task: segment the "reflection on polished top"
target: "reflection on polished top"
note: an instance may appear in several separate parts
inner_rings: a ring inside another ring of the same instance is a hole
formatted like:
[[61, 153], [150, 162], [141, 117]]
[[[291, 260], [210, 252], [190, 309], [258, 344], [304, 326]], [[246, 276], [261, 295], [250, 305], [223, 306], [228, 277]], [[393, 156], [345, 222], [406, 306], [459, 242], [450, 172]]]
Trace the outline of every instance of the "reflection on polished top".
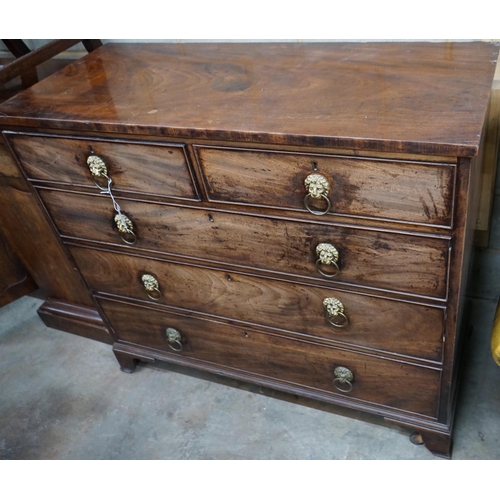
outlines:
[[419, 43], [359, 43], [145, 44], [107, 44], [6, 102], [0, 106], [0, 125], [4, 129], [18, 125], [101, 132], [167, 135], [171, 137], [266, 142], [272, 144], [310, 145], [370, 149], [399, 152], [470, 156], [476, 155], [498, 52], [498, 45], [482, 43]]

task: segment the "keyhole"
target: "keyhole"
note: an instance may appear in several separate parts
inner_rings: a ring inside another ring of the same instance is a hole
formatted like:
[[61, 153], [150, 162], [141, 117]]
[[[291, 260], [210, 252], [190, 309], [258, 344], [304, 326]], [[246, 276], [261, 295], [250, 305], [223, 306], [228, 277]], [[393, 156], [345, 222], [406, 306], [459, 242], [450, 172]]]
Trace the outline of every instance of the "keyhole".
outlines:
[[213, 218], [212, 214], [208, 214], [208, 218], [210, 222], [214, 222], [214, 218]]
[[232, 280], [231, 276], [228, 274], [227, 273], [226, 277], [229, 282], [233, 281]]
[[317, 162], [315, 161], [313, 161], [311, 162], [313, 171], [318, 171], [318, 169]]

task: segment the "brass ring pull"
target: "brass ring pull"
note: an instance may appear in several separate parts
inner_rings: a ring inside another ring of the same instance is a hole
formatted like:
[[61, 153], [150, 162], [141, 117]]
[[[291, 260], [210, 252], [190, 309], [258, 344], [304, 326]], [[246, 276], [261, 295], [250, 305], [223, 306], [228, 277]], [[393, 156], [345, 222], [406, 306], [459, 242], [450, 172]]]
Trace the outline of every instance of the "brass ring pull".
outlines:
[[[305, 188], [308, 192], [304, 199], [304, 205], [307, 210], [314, 215], [325, 215], [331, 210], [331, 203], [328, 197], [330, 190], [330, 185], [326, 177], [320, 174], [309, 174], [304, 181]], [[311, 199], [323, 199], [326, 203], [326, 209], [323, 211], [311, 207], [310, 202]]]
[[[324, 298], [323, 305], [326, 311], [326, 318], [329, 323], [333, 326], [338, 328], [342, 328], [346, 327], [350, 323], [347, 317], [344, 313], [344, 307], [342, 303], [336, 298], [331, 297], [329, 298]], [[337, 318], [341, 318], [340, 322], [335, 321], [333, 320]]]
[[[90, 171], [94, 183], [100, 190], [108, 189], [112, 181], [108, 176], [107, 167], [104, 161], [99, 156], [95, 155], [90, 155], [87, 159], [87, 165]], [[105, 178], [106, 180], [105, 185], [98, 184], [97, 178]]]
[[135, 244], [137, 240], [136, 235], [132, 232], [127, 232], [127, 233], [120, 235], [123, 242], [129, 245], [133, 245]]
[[353, 388], [353, 383], [354, 376], [352, 372], [348, 368], [339, 366], [334, 371], [334, 376], [337, 377], [333, 380], [333, 384], [338, 391], [345, 393], [349, 393]]
[[330, 211], [331, 207], [331, 203], [328, 197], [323, 194], [322, 193], [320, 197], [317, 198], [321, 198], [323, 199], [327, 202], [327, 206], [325, 210], [324, 211], [316, 210], [309, 205], [309, 201], [311, 197], [314, 198], [311, 194], [307, 194], [305, 198], [304, 199], [304, 205], [307, 210], [311, 213], [315, 215], [324, 215], [328, 213]]
[[[337, 276], [340, 271], [340, 269], [338, 264], [339, 254], [337, 250], [333, 245], [326, 243], [319, 243], [316, 248], [316, 254], [318, 258], [316, 262], [316, 268], [320, 274], [326, 277], [331, 278]], [[335, 269], [333, 273], [329, 273], [324, 271], [321, 266], [333, 266]]]
[[141, 278], [143, 284], [147, 294], [150, 299], [157, 301], [163, 296], [160, 290], [158, 280], [153, 276], [149, 274], [143, 274]]
[[181, 335], [179, 331], [173, 328], [170, 327], [166, 329], [166, 331], [167, 341], [169, 346], [172, 350], [176, 352], [180, 352], [183, 350], [183, 346], [181, 341], [182, 339]]
[[[172, 342], [169, 342], [169, 346], [173, 351], [177, 352], [181, 352], [183, 349], [182, 343], [178, 340], [176, 340]], [[178, 345], [178, 347], [173, 347], [176, 345]]]
[[125, 215], [120, 212], [115, 215], [114, 220], [117, 228], [120, 234], [121, 240], [130, 245], [134, 245], [137, 240], [136, 236], [133, 230], [134, 229], [132, 221]]

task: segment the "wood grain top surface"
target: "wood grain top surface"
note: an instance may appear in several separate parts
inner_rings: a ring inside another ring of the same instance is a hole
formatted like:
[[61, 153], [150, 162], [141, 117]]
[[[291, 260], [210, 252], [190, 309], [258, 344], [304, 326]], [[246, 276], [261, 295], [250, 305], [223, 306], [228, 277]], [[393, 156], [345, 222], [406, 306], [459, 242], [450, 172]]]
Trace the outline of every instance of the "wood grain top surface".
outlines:
[[107, 44], [2, 104], [0, 108], [0, 126], [4, 129], [19, 126], [80, 131], [156, 135], [195, 139], [262, 142], [272, 144], [341, 147], [392, 152], [435, 154], [450, 156], [474, 156], [477, 151], [499, 49], [495, 44], [477, 42], [465, 43], [339, 43]]

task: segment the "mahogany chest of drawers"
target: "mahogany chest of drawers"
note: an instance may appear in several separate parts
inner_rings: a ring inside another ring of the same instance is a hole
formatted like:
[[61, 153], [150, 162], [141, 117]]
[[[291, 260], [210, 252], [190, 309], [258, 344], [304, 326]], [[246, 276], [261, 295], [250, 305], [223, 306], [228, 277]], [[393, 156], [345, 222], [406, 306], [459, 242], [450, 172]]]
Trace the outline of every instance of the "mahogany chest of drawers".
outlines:
[[433, 453], [449, 457], [457, 385], [465, 291], [475, 207], [476, 162], [481, 150], [481, 136], [498, 47], [484, 43], [273, 44], [108, 44], [10, 100], [0, 108], [0, 121], [5, 141], [72, 265], [78, 270], [112, 336], [114, 352], [123, 370], [131, 373], [138, 361], [166, 360], [376, 414], [416, 431]]

